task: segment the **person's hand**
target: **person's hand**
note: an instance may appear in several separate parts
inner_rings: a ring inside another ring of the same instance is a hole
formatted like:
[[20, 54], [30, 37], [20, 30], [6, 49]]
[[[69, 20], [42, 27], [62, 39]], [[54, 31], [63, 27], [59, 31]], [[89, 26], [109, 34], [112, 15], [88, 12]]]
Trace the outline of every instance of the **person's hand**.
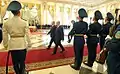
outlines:
[[102, 49], [105, 51], [108, 51], [108, 49], [106, 48]]
[[32, 44], [28, 44], [28, 48], [31, 48], [32, 46]]
[[71, 39], [70, 39], [66, 42], [70, 43], [71, 41]]
[[84, 38], [88, 38], [88, 36], [86, 35], [84, 35]]
[[113, 39], [108, 35], [107, 36], [105, 39], [105, 40], [109, 39]]

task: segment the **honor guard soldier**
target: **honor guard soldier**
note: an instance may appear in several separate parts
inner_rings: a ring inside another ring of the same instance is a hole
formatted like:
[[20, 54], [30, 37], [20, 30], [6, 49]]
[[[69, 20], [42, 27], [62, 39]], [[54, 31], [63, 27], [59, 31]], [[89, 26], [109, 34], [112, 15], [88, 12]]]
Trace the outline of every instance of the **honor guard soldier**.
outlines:
[[108, 52], [107, 48], [106, 50], [106, 45], [109, 41], [111, 39], [107, 38], [110, 37], [109, 34], [110, 31], [109, 30], [113, 24], [111, 22], [112, 19], [113, 21], [114, 17], [109, 11], [107, 14], [107, 17], [105, 19], [106, 25], [105, 23], [102, 27], [102, 30], [100, 34], [100, 50], [101, 48], [100, 57], [95, 61], [101, 64], [104, 64], [106, 60]]
[[105, 44], [105, 39], [107, 36], [108, 34], [109, 36], [109, 30], [110, 28], [113, 24], [111, 22], [112, 19], [113, 21], [114, 17], [109, 11], [107, 14], [107, 17], [105, 19], [105, 23], [107, 23], [102, 26], [102, 30], [100, 34], [100, 47], [101, 51], [103, 48], [104, 42]]
[[[14, 15], [14, 16], [3, 24], [3, 44], [6, 49], [8, 49], [8, 54], [6, 66], [6, 74], [8, 74], [8, 61], [10, 53], [11, 53], [12, 60], [13, 64], [13, 67], [15, 71], [15, 74], [24, 74], [25, 70], [25, 66], [26, 52], [26, 48], [31, 46], [31, 44], [29, 36], [29, 28], [27, 22], [21, 19], [20, 16], [20, 9], [22, 8], [21, 4], [17, 1], [12, 1], [8, 6], [7, 10], [11, 11]], [[28, 45], [26, 43], [27, 41]]]
[[80, 69], [83, 58], [83, 54], [84, 46], [85, 43], [84, 36], [86, 33], [88, 29], [88, 24], [87, 23], [83, 21], [83, 18], [88, 16], [86, 10], [82, 8], [81, 9], [80, 8], [78, 12], [79, 16], [79, 21], [74, 23], [73, 26], [72, 30], [70, 31], [69, 36], [73, 36], [74, 34], [74, 49], [75, 59], [74, 64], [70, 65], [73, 69], [78, 70]]
[[96, 51], [99, 40], [98, 36], [97, 36], [100, 32], [102, 28], [101, 24], [97, 21], [100, 19], [103, 19], [101, 12], [98, 10], [96, 11], [95, 11], [93, 20], [94, 22], [93, 23], [89, 25], [89, 29], [87, 33], [87, 38], [88, 36], [87, 40], [88, 54], [88, 61], [86, 61], [83, 63], [89, 67], [92, 67], [94, 62], [96, 58]]

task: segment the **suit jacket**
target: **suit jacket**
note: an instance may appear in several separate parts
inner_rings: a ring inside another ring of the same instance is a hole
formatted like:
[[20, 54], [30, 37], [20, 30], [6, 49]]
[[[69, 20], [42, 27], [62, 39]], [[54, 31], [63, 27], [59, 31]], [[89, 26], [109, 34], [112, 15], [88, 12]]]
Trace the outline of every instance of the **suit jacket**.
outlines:
[[60, 26], [56, 28], [55, 35], [55, 41], [59, 41], [64, 40], [64, 35], [63, 28], [64, 27]]
[[54, 37], [55, 35], [56, 26], [53, 26], [49, 32], [47, 33], [50, 34], [51, 37]]
[[30, 47], [31, 41], [30, 43], [29, 33], [29, 28], [27, 22], [23, 20], [19, 17], [18, 16], [14, 16], [14, 17], [10, 19], [6, 22], [3, 24], [3, 43], [4, 47], [8, 49], [9, 50], [21, 50], [26, 48], [27, 46], [27, 42]]

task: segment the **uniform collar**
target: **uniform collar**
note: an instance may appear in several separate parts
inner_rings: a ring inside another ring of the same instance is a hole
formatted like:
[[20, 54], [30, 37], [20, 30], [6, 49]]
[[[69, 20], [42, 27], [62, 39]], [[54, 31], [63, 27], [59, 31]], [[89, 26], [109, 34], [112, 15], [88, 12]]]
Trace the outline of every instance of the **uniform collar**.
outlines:
[[13, 16], [13, 18], [21, 18], [18, 16]]

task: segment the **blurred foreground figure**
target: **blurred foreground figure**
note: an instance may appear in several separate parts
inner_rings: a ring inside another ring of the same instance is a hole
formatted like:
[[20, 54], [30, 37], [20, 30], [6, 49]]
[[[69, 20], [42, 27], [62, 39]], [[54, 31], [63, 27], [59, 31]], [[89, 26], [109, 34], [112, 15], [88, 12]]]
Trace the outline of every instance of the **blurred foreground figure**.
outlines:
[[[14, 68], [16, 74], [24, 74], [25, 70], [25, 66], [26, 52], [27, 47], [30, 47], [31, 45], [30, 39], [29, 36], [29, 30], [28, 32], [29, 28], [27, 22], [26, 22], [20, 18], [20, 9], [22, 8], [20, 3], [17, 1], [12, 1], [8, 6], [7, 10], [11, 11], [14, 15], [13, 17], [3, 24], [3, 44], [6, 49], [8, 49], [8, 54], [6, 68], [6, 74], [8, 74], [8, 64], [9, 54], [11, 53], [12, 60], [13, 64], [13, 68]], [[27, 40], [28, 46], [26, 43], [26, 38]], [[10, 39], [9, 37], [10, 35]]]
[[120, 24], [116, 29], [115, 34], [112, 39], [111, 39], [107, 45], [107, 47], [106, 47], [108, 50], [109, 51], [107, 59], [107, 60], [108, 74], [119, 74], [120, 72]]

